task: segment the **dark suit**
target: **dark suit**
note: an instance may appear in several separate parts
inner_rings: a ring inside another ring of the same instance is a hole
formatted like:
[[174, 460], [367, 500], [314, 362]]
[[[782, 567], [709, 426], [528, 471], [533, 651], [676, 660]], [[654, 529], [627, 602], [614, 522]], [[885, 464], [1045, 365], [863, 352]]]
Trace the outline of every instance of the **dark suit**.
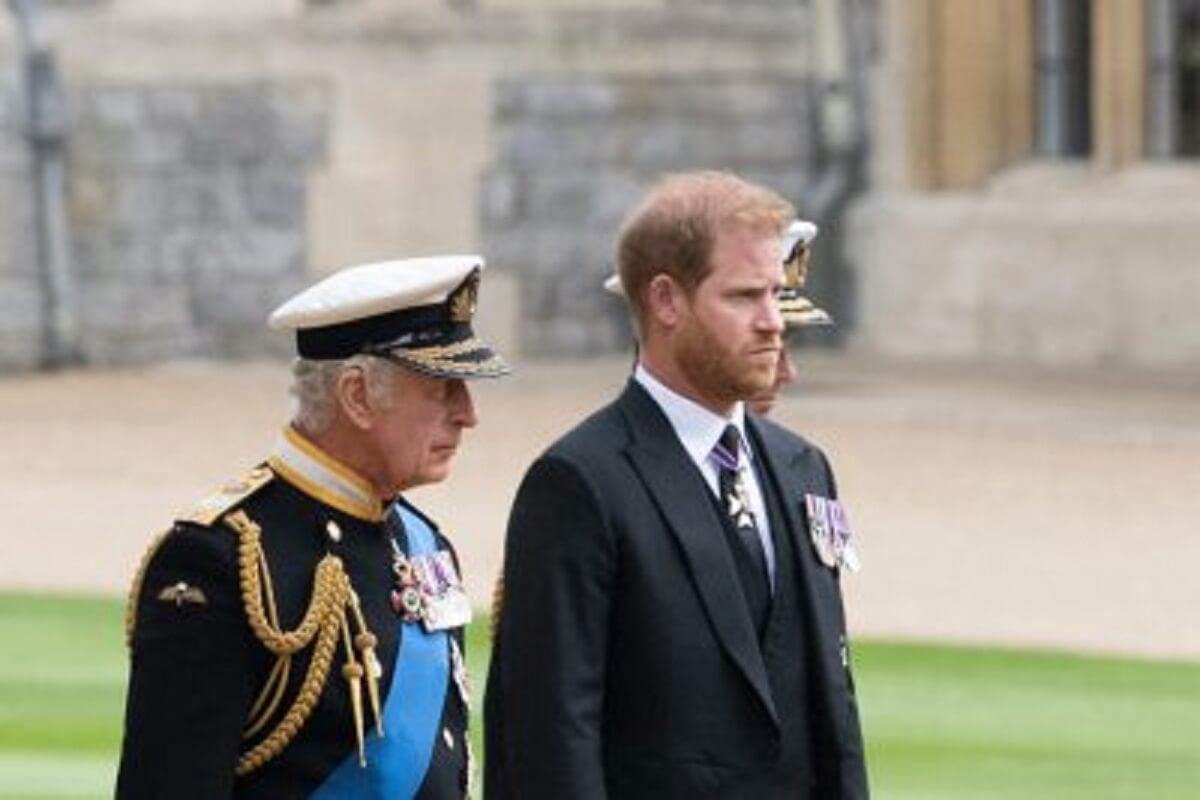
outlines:
[[837, 573], [819, 563], [808, 538], [803, 494], [835, 495], [831, 473], [821, 452], [798, 437], [758, 417], [746, 421], [771, 515], [778, 567], [770, 621], [761, 638], [755, 630], [713, 498], [660, 408], [633, 380], [621, 396], [554, 444], [529, 470], [518, 492], [509, 522], [503, 599], [486, 698], [487, 765], [484, 791], [489, 800], [687, 798], [865, 798], [868, 794], [853, 681], [845, 659], [845, 628]]

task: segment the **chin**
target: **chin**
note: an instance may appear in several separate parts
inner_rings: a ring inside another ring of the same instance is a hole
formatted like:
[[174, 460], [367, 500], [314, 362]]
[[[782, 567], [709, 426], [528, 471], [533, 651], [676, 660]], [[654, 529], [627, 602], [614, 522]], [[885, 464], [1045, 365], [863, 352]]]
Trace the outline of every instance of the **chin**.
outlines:
[[450, 471], [449, 462], [439, 465], [429, 465], [422, 469], [415, 475], [411, 476], [404, 484], [402, 488], [406, 490], [418, 487], [443, 482], [448, 476]]
[[751, 411], [759, 415], [764, 416], [768, 415], [775, 407], [778, 401], [778, 396], [772, 396], [767, 398], [760, 398], [748, 401], [747, 404]]
[[741, 397], [753, 398], [747, 402], [773, 402], [778, 399], [775, 390], [774, 373], [765, 373], [760, 374], [746, 375], [744, 382], [744, 391]]

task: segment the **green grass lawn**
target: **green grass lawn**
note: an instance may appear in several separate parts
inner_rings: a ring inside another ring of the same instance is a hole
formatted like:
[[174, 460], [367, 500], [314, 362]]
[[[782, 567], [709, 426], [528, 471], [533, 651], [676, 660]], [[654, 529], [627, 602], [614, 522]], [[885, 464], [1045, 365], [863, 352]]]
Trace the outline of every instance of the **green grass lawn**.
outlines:
[[1160, 800], [1200, 797], [1200, 664], [1140, 662], [1035, 652], [871, 643], [857, 648], [855, 664], [875, 796], [895, 800], [1053, 799]]
[[[988, 800], [1013, 799], [1165, 800], [1200, 797], [1200, 664], [1155, 663], [1008, 650], [942, 647], [860, 642], [854, 655], [875, 797], [885, 800]], [[0, 798], [109, 798], [119, 738], [125, 670], [121, 601], [0, 594]], [[478, 702], [486, 669], [487, 626], [480, 620], [470, 629], [469, 658]]]

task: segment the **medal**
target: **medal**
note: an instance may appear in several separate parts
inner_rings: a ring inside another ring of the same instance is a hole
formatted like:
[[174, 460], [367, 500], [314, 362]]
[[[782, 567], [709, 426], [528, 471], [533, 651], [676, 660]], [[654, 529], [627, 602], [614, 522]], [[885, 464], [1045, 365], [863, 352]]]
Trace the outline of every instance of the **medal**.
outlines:
[[844, 507], [839, 501], [833, 499], [811, 494], [805, 494], [805, 508], [808, 520], [811, 541], [821, 563], [830, 568], [843, 568], [852, 573], [859, 571], [861, 564], [852, 540], [853, 536]]
[[832, 538], [834, 554], [838, 564], [843, 568], [852, 573], [859, 571], [861, 566], [852, 540], [852, 534], [844, 507], [838, 500], [828, 500], [829, 517], [832, 531]]
[[401, 551], [396, 541], [392, 538], [394, 585], [390, 594], [392, 607], [405, 623], [421, 622], [427, 632], [432, 632], [460, 627], [470, 622], [472, 615], [470, 604], [450, 553], [445, 550], [410, 558]]
[[392, 570], [396, 580], [390, 594], [391, 605], [402, 621], [410, 623], [419, 621], [423, 614], [423, 601], [416, 575], [408, 558], [400, 549], [394, 538], [390, 540], [393, 553]]
[[810, 537], [820, 562], [831, 569], [837, 565], [837, 558], [833, 542], [832, 524], [829, 518], [828, 499], [817, 495], [805, 494], [805, 501]]
[[472, 614], [469, 600], [463, 587], [450, 553], [444, 549], [413, 560], [413, 569], [422, 592], [424, 612], [422, 620], [427, 631], [431, 632], [460, 627], [470, 622]]

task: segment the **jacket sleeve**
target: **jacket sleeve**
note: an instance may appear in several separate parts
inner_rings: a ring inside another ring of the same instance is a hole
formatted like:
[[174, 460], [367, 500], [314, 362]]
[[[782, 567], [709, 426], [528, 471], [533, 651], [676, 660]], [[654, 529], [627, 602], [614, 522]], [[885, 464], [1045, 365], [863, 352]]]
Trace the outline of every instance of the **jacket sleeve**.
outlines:
[[221, 547], [223, 531], [181, 526], [166, 537], [145, 568], [136, 602], [136, 617], [130, 640], [131, 660], [123, 743], [116, 793], [117, 798], [223, 798], [232, 796], [241, 733], [255, 686], [256, 671], [251, 661], [254, 643], [242, 610], [233, 546]]
[[500, 760], [489, 772], [488, 796], [497, 798], [599, 800], [605, 797], [602, 730], [609, 611], [616, 553], [597, 499], [576, 464], [545, 456], [532, 466], [518, 491], [509, 522], [503, 583], [504, 595], [489, 683], [489, 713], [487, 721], [489, 742], [496, 742], [499, 752], [489, 752], [489, 761]]

